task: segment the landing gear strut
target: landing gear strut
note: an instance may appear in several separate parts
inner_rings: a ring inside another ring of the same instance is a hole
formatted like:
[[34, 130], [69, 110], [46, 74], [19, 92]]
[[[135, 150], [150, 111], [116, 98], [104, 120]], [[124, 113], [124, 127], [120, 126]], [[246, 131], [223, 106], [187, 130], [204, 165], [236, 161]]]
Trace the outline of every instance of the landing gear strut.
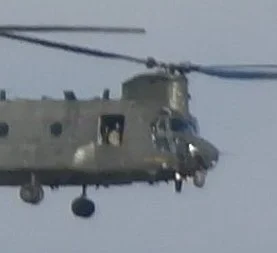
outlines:
[[71, 207], [73, 214], [79, 217], [85, 218], [89, 218], [90, 217], [94, 214], [95, 210], [95, 205], [93, 201], [87, 198], [86, 189], [86, 185], [83, 185], [82, 188], [82, 192], [81, 196], [73, 200]]
[[44, 196], [44, 192], [42, 187], [38, 181], [37, 180], [34, 174], [32, 172], [31, 177], [31, 182], [26, 184], [22, 185], [20, 189], [20, 197], [22, 200], [23, 201], [29, 204], [33, 204], [36, 205], [40, 203], [43, 200]]
[[175, 184], [175, 192], [180, 193], [182, 191], [182, 187], [183, 183], [182, 177], [177, 171], [175, 174], [174, 186]]
[[[198, 169], [200, 170], [196, 170], [192, 176], [193, 183], [195, 187], [199, 188], [203, 188], [205, 184], [206, 180], [207, 171], [204, 169]], [[181, 175], [181, 174], [177, 172], [175, 173], [174, 182], [175, 192], [177, 193], [181, 193], [182, 189], [183, 181], [184, 178], [187, 181], [188, 178], [192, 178], [190, 177], [186, 177]]]

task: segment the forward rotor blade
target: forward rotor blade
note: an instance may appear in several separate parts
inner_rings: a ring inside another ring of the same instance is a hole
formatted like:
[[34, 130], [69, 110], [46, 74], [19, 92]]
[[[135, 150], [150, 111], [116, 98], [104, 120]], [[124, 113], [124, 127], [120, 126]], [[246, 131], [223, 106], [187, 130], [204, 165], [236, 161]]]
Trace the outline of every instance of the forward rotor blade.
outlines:
[[93, 49], [80, 46], [57, 42], [49, 40], [42, 39], [30, 36], [21, 35], [10, 32], [2, 32], [0, 29], [0, 37], [16, 40], [28, 43], [61, 50], [74, 53], [90, 56], [100, 57], [104, 58], [122, 60], [144, 65], [148, 68], [159, 67], [170, 70], [177, 71], [184, 73], [195, 72], [202, 73], [210, 76], [214, 76], [222, 78], [239, 79], [277, 79], [277, 65], [223, 65], [215, 66], [217, 65], [205, 66], [197, 65], [189, 63], [181, 64], [168, 64], [163, 62], [159, 62], [152, 58], [142, 58], [134, 57], [129, 55], [121, 54], [110, 52], [102, 51], [97, 49]]
[[82, 26], [74, 25], [76, 26], [54, 25], [26, 25], [28, 26], [22, 25], [0, 25], [0, 32], [54, 32], [87, 32], [108, 33], [126, 33], [143, 34], [147, 32], [144, 28], [132, 27], [127, 27], [105, 26]]
[[95, 49], [92, 49], [75, 45], [73, 45], [51, 41], [28, 36], [15, 34], [14, 33], [0, 32], [0, 36], [3, 37], [15, 40], [26, 42], [31, 44], [35, 44], [46, 47], [58, 49], [66, 51], [85, 55], [90, 56], [101, 57], [106, 58], [123, 60], [133, 62], [140, 64], [147, 64], [148, 60], [134, 57], [126, 55], [108, 52], [103, 51]]
[[190, 71], [194, 71], [202, 73], [207, 75], [214, 76], [222, 78], [239, 79], [277, 79], [277, 65], [235, 65], [209, 66], [191, 65], [190, 67]]

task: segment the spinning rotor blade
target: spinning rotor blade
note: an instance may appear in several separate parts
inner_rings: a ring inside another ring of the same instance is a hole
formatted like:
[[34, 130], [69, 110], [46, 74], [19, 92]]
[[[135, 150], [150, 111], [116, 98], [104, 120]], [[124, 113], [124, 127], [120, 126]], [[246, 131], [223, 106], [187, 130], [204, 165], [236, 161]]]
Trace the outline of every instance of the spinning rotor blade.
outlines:
[[75, 53], [91, 56], [101, 57], [113, 59], [118, 59], [130, 61], [138, 63], [146, 63], [144, 59], [140, 59], [135, 57], [132, 57], [127, 55], [112, 53], [101, 51], [102, 50], [92, 49], [75, 45], [71, 45], [69, 44], [56, 42], [48, 40], [41, 39], [29, 36], [21, 35], [16, 34], [8, 32], [0, 32], [0, 36], [3, 37], [15, 40], [17, 40], [33, 44], [35, 44], [43, 46], [62, 50]]
[[207, 75], [214, 76], [222, 78], [243, 79], [277, 79], [277, 65], [236, 65], [208, 66], [203, 66], [191, 65], [191, 71], [196, 71]]
[[92, 49], [84, 47], [51, 41], [28, 36], [15, 34], [10, 32], [0, 32], [0, 36], [11, 39], [39, 45], [85, 55], [105, 58], [123, 60], [139, 64], [142, 64], [149, 68], [163, 68], [173, 72], [177, 71], [181, 73], [197, 72], [211, 76], [214, 76], [222, 78], [245, 79], [277, 79], [277, 65], [239, 65], [203, 66], [189, 63], [179, 64], [174, 64], [156, 61], [155, 59], [150, 57], [146, 58], [140, 58], [127, 55], [110, 52], [103, 51], [96, 49]]
[[127, 27], [105, 26], [81, 26], [75, 25], [76, 26], [54, 25], [4, 25], [0, 26], [0, 32], [54, 32], [88, 32], [109, 33], [137, 33], [141, 34], [142, 33], [146, 33], [146, 30], [144, 28], [132, 27]]

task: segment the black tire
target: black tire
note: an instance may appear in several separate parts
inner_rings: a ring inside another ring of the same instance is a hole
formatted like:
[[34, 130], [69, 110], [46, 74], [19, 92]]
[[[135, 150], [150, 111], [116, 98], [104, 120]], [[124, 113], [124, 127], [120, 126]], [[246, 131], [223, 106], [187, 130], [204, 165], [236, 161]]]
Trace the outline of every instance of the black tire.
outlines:
[[85, 218], [89, 218], [90, 217], [94, 214], [95, 210], [95, 206], [94, 202], [84, 197], [79, 197], [74, 200], [73, 201], [71, 207], [73, 214], [79, 217]]

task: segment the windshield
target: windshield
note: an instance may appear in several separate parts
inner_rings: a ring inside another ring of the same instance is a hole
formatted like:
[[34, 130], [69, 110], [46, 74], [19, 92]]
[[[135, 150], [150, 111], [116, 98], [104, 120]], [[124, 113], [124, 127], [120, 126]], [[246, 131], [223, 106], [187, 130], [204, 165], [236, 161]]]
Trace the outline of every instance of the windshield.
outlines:
[[188, 122], [186, 122], [181, 119], [175, 118], [171, 119], [170, 120], [170, 129], [175, 132], [182, 132], [189, 128]]
[[191, 131], [195, 133], [196, 131], [194, 130], [196, 130], [192, 122], [183, 120], [184, 119], [177, 118], [174, 118], [170, 119], [170, 129], [174, 132], [180, 132]]

